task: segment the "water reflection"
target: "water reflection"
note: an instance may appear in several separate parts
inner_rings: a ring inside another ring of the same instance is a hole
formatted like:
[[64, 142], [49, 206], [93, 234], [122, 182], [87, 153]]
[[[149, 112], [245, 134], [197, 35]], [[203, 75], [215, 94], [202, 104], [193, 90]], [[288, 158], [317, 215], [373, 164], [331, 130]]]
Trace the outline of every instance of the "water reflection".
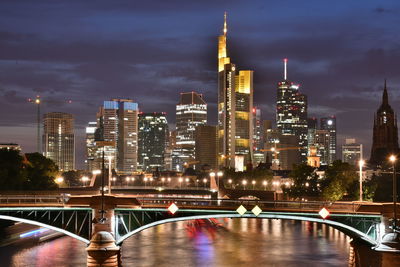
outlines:
[[[349, 238], [335, 229], [315, 223], [286, 220], [244, 219], [220, 219], [218, 220], [202, 220], [185, 222], [169, 223], [145, 230], [125, 241], [122, 247], [122, 263], [126, 266], [247, 266], [347, 266], [349, 246]], [[85, 266], [86, 262], [85, 244], [69, 237], [64, 237], [29, 248], [11, 247], [0, 248], [0, 254], [1, 266], [33, 266], [56, 267]]]

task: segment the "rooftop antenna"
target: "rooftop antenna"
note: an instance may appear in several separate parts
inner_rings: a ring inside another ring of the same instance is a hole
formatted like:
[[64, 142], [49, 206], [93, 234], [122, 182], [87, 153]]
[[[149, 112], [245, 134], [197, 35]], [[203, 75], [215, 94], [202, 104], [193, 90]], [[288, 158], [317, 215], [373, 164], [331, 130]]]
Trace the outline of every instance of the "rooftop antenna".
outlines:
[[284, 63], [284, 79], [286, 82], [287, 78], [287, 65], [288, 59], [286, 58], [283, 59]]
[[226, 37], [227, 31], [227, 14], [228, 13], [224, 12], [224, 27], [223, 32]]

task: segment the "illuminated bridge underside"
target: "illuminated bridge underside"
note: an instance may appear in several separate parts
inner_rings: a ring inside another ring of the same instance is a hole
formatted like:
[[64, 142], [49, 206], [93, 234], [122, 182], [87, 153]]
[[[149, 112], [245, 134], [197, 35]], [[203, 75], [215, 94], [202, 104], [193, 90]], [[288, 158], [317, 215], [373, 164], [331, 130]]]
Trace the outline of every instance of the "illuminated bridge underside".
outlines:
[[158, 225], [173, 222], [198, 219], [223, 218], [250, 218], [277, 219], [294, 220], [316, 222], [328, 225], [339, 230], [352, 238], [361, 239], [373, 246], [377, 245], [380, 234], [380, 230], [379, 226], [381, 222], [381, 217], [376, 215], [335, 214], [331, 215], [328, 219], [324, 220], [316, 213], [271, 212], [263, 212], [257, 216], [249, 212], [242, 216], [235, 211], [213, 210], [202, 210], [180, 209], [174, 216], [164, 209], [116, 209], [115, 212], [115, 229], [117, 244], [121, 244], [125, 239], [145, 229]]
[[[352, 238], [361, 239], [373, 246], [376, 246], [381, 235], [380, 230], [381, 217], [377, 215], [345, 214], [332, 214], [327, 220], [323, 220], [317, 213], [297, 212], [263, 212], [257, 217], [249, 211], [242, 216], [235, 211], [227, 210], [180, 209], [173, 215], [166, 209], [121, 209], [117, 208], [115, 211], [115, 229], [117, 244], [121, 244], [125, 239], [145, 229], [158, 225], [173, 222], [199, 219], [222, 218], [250, 218], [294, 220], [316, 222], [328, 225], [339, 230]], [[70, 236], [88, 244], [91, 236], [91, 229], [92, 209], [88, 208], [38, 208], [29, 207], [25, 208], [0, 208], [0, 219], [21, 222], [51, 229]]]
[[89, 241], [91, 234], [91, 229], [92, 209], [88, 208], [56, 208], [44, 207], [42, 208], [0, 208], [0, 219], [7, 220], [35, 225], [63, 233], [79, 240], [89, 245]]

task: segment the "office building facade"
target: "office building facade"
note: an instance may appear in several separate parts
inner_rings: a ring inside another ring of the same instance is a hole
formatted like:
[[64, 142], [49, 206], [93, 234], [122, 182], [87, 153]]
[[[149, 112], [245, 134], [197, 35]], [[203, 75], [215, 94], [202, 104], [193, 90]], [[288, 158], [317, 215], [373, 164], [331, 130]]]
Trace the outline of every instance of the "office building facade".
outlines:
[[52, 112], [44, 114], [43, 119], [44, 132], [43, 133], [43, 153], [45, 157], [49, 158], [54, 161], [61, 171], [67, 171], [75, 169], [75, 146], [74, 123], [74, 119], [72, 115], [67, 113], [59, 112]]
[[158, 170], [161, 171], [165, 170], [165, 162], [164, 158], [165, 156], [168, 143], [169, 132], [168, 131], [168, 125], [166, 115], [164, 112], [160, 113], [153, 112], [155, 113], [139, 113], [138, 122], [139, 131], [138, 140], [138, 169], [146, 172]]

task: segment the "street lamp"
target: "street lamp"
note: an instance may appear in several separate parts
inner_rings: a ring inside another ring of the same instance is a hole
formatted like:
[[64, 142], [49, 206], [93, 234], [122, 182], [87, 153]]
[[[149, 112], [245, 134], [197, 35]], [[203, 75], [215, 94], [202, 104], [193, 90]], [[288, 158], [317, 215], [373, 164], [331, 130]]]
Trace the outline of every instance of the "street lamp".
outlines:
[[229, 179], [228, 182], [229, 183], [231, 188], [232, 188], [232, 179]]
[[183, 178], [179, 178], [180, 189], [181, 187], [182, 189], [182, 186]]
[[83, 186], [86, 186], [86, 182], [90, 180], [89, 179], [87, 176], [83, 176], [81, 179], [83, 183]]
[[218, 171], [217, 173], [218, 181], [217, 180], [218, 192], [219, 190], [220, 179], [223, 175], [223, 172], [222, 171]]
[[263, 181], [264, 189], [266, 192], [267, 181]]
[[359, 161], [360, 172], [359, 170], [359, 201], [362, 201], [363, 190], [362, 189], [362, 169], [365, 163], [365, 161], [361, 159]]
[[148, 179], [146, 176], [144, 179], [145, 184], [145, 188], [146, 188]]
[[396, 173], [395, 164], [397, 159], [395, 155], [391, 155], [389, 159], [392, 162], [393, 166], [393, 211], [394, 215], [393, 222], [393, 231], [395, 232], [397, 228], [397, 188]]
[[247, 180], [243, 180], [242, 183], [244, 190], [246, 189]]
[[129, 186], [130, 177], [126, 177], [125, 180], [126, 178], [127, 186]]
[[254, 191], [255, 187], [256, 181], [254, 179], [252, 182], [253, 188]]
[[163, 176], [161, 179], [162, 182], [162, 186], [164, 186], [165, 178]]
[[55, 181], [59, 186], [62, 182], [63, 184], [64, 178], [62, 177], [57, 177], [55, 180]]
[[206, 189], [207, 179], [206, 178], [203, 179], [204, 186]]

